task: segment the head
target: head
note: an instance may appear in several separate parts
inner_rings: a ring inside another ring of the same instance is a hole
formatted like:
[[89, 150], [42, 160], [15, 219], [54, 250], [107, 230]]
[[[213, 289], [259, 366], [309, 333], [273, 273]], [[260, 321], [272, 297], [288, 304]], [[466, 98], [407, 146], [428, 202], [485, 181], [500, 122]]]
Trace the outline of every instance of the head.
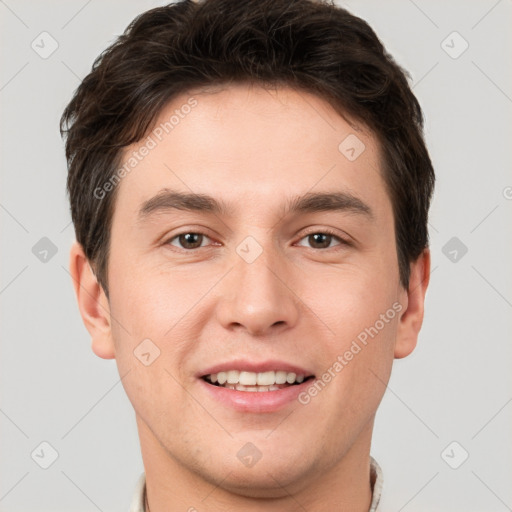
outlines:
[[[112, 46], [105, 50], [76, 91], [61, 119], [69, 168], [68, 189], [77, 242], [72, 248], [70, 265], [80, 308], [97, 356], [116, 359], [128, 395], [136, 411], [140, 434], [147, 446], [161, 446], [174, 461], [210, 480], [221, 470], [233, 490], [250, 488], [264, 496], [274, 484], [268, 473], [282, 475], [282, 485], [302, 485], [308, 476], [333, 467], [363, 439], [368, 443], [373, 419], [395, 358], [405, 357], [414, 349], [423, 318], [423, 304], [430, 269], [427, 218], [435, 178], [423, 137], [421, 109], [402, 71], [367, 24], [339, 7], [311, 0], [207, 0], [203, 2], [185, 1], [154, 9], [136, 18]], [[211, 397], [204, 376], [221, 363], [238, 364], [242, 361], [260, 363], [278, 361], [300, 369], [318, 385], [277, 410], [236, 409]], [[250, 441], [266, 461], [250, 468], [241, 464], [237, 452]], [[140, 352], [151, 353], [146, 364], [141, 363]]]

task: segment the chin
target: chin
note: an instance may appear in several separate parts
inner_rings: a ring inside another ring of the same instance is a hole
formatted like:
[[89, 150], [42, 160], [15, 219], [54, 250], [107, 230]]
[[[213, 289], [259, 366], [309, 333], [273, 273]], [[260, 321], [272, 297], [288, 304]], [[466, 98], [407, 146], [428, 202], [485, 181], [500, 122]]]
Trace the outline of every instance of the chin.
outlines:
[[263, 462], [261, 461], [257, 464], [262, 464], [261, 468], [234, 468], [229, 476], [220, 485], [226, 490], [234, 494], [246, 497], [257, 498], [270, 498], [274, 499], [289, 496], [290, 490], [294, 488], [297, 481], [300, 477], [296, 471], [291, 472], [288, 464], [282, 471], [282, 464], [276, 464], [276, 469], [267, 466], [263, 468]]
[[[267, 447], [262, 451], [261, 458], [249, 461], [247, 466], [236, 457], [225, 458], [220, 469], [218, 464], [213, 467], [208, 467], [209, 474], [207, 479], [229, 491], [242, 496], [277, 498], [287, 496], [295, 486], [298, 491], [307, 474], [311, 475], [311, 469], [304, 454], [295, 448], [290, 454], [284, 453], [276, 448]], [[223, 481], [220, 475], [229, 475]], [[250, 453], [251, 449], [246, 450]]]

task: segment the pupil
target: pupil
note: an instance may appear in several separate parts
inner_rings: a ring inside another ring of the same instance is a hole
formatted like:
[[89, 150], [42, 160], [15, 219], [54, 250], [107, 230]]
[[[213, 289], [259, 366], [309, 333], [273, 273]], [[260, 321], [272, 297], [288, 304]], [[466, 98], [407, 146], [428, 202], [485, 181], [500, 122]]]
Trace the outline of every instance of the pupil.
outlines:
[[[320, 233], [317, 233], [310, 235], [310, 238], [313, 238], [313, 244], [319, 244], [323, 247], [328, 247], [330, 243], [330, 241], [331, 235]], [[327, 244], [324, 243], [327, 241]]]
[[[187, 234], [180, 235], [180, 243], [184, 246], [190, 248], [190, 244], [191, 245], [195, 248], [200, 246], [201, 244], [201, 237], [203, 236], [197, 233], [185, 233]], [[199, 242], [198, 241], [199, 238]]]

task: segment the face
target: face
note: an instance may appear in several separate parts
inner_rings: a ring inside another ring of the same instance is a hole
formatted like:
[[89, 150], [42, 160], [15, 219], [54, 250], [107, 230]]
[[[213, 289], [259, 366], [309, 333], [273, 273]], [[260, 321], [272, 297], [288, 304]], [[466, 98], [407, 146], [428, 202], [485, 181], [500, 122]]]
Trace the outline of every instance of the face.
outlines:
[[[213, 483], [224, 477], [223, 487], [253, 495], [281, 495], [276, 479], [290, 491], [335, 468], [344, 457], [369, 444], [374, 415], [384, 393], [398, 341], [405, 339], [400, 318], [407, 309], [408, 295], [399, 284], [392, 205], [385, 189], [377, 140], [367, 131], [357, 131], [319, 97], [285, 88], [273, 91], [241, 84], [213, 92], [198, 91], [177, 97], [162, 111], [151, 135], [126, 150], [123, 163], [135, 158], [119, 184], [112, 224], [108, 277], [110, 324], [101, 336], [93, 337], [93, 349], [103, 357], [115, 357], [123, 384], [136, 413], [143, 452], [151, 450]], [[180, 198], [178, 194], [202, 194], [210, 199]], [[243, 386], [261, 383], [262, 388], [235, 388]], [[217, 385], [228, 378], [232, 386]]]

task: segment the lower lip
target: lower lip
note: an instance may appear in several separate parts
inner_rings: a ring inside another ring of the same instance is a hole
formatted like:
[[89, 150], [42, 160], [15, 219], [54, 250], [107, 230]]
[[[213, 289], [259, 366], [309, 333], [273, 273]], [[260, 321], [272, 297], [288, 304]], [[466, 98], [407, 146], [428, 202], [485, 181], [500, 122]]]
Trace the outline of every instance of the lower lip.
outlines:
[[235, 390], [210, 384], [199, 377], [200, 383], [207, 393], [221, 403], [241, 412], [268, 413], [277, 411], [285, 407], [297, 399], [298, 395], [303, 392], [313, 383], [315, 379], [309, 379], [300, 384], [293, 385], [274, 391], [252, 392]]

